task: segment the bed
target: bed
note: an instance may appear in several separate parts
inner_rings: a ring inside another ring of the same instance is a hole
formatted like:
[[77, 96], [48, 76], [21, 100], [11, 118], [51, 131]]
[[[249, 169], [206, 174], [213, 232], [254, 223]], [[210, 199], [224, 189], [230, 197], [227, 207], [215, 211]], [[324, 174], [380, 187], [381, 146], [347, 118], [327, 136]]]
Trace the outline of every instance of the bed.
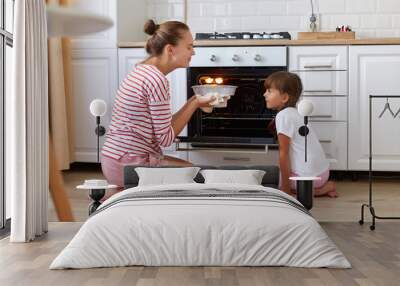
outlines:
[[[311, 215], [298, 201], [276, 189], [279, 178], [279, 169], [273, 166], [251, 166], [246, 168], [265, 170], [261, 185], [205, 183], [200, 173], [195, 178], [195, 183], [145, 186], [138, 186], [138, 177], [135, 171], [135, 166], [127, 166], [125, 170], [125, 190], [113, 196], [103, 203], [95, 213], [91, 215], [72, 240], [52, 262], [50, 269], [113, 267], [137, 265], [152, 266], [276, 266], [309, 267], [350, 268], [350, 264], [343, 254]], [[244, 167], [224, 167], [224, 169], [247, 169]], [[215, 167], [199, 166], [203, 169]]]

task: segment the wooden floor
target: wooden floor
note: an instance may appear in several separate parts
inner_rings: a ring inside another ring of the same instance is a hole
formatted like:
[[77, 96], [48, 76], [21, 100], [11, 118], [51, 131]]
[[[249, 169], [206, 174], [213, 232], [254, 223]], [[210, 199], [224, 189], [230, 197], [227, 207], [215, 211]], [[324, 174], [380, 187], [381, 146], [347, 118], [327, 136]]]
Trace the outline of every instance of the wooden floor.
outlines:
[[400, 224], [395, 222], [380, 222], [375, 232], [370, 231], [367, 225], [361, 226], [355, 223], [321, 223], [331, 238], [344, 253], [354, 267], [348, 270], [336, 269], [312, 269], [281, 267], [131, 267], [76, 270], [48, 270], [48, 266], [55, 257], [70, 240], [82, 223], [49, 223], [49, 233], [43, 237], [28, 244], [10, 244], [7, 238], [0, 241], [0, 285], [4, 286], [31, 285], [71, 285], [166, 285], [170, 286], [187, 285], [244, 285], [249, 286], [274, 285], [330, 285], [369, 285], [380, 285], [384, 286], [399, 285], [400, 261]]
[[[58, 222], [51, 202], [49, 210], [49, 233], [29, 244], [10, 244], [8, 238], [0, 240], [0, 285], [69, 285], [166, 285], [170, 286], [181, 285], [301, 285], [380, 285], [385, 286], [400, 285], [398, 276], [400, 272], [400, 222], [390, 221], [378, 221], [376, 231], [370, 231], [368, 222], [361, 227], [357, 222], [360, 216], [360, 205], [367, 200], [368, 185], [365, 178], [355, 182], [348, 179], [337, 183], [340, 197], [336, 199], [326, 198], [317, 198], [314, 202], [313, 215], [321, 224], [331, 238], [343, 252], [354, 268], [348, 270], [332, 269], [311, 269], [280, 267], [132, 267], [77, 270], [48, 270], [50, 263], [70, 241], [87, 217], [87, 206], [90, 201], [85, 191], [78, 191], [74, 188], [85, 179], [102, 177], [101, 172], [95, 168], [86, 170], [81, 169], [64, 172], [66, 186], [76, 221], [82, 222], [64, 223]], [[375, 205], [379, 215], [400, 215], [400, 190], [399, 179], [376, 179], [375, 188]]]

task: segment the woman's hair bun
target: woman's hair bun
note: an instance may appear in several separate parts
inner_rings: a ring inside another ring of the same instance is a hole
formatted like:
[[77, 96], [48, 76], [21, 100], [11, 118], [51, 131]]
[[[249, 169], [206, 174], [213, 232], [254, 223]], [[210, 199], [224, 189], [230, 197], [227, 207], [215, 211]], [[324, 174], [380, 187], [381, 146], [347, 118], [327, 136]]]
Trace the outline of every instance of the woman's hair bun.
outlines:
[[159, 27], [159, 25], [158, 25], [151, 19], [147, 21], [144, 26], [144, 32], [149, 35], [153, 35], [157, 30]]

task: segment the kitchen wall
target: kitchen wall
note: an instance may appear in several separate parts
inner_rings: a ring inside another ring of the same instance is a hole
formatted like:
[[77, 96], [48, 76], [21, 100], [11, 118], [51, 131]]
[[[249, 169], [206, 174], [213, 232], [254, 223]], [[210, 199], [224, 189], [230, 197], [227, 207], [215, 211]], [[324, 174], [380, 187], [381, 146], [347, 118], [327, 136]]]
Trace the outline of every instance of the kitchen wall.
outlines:
[[[118, 42], [129, 41], [142, 41], [146, 39], [146, 35], [143, 31], [143, 26], [145, 22], [149, 17], [147, 11], [148, 1], [142, 0], [117, 0], [117, 34]], [[161, 4], [159, 9], [163, 9]]]
[[[247, 1], [241, 0], [188, 0], [188, 22], [193, 32], [203, 32], [256, 31], [264, 31], [268, 32], [289, 31], [293, 38], [297, 38], [297, 31], [307, 31], [309, 24], [308, 18], [311, 13], [310, 0], [251, 0]], [[316, 13], [318, 14], [319, 31], [333, 31], [337, 25], [350, 25], [356, 32], [357, 38], [392, 37], [400, 37], [400, 0], [313, 0]], [[158, 21], [173, 19], [184, 20], [184, 0], [147, 0], [147, 16]]]

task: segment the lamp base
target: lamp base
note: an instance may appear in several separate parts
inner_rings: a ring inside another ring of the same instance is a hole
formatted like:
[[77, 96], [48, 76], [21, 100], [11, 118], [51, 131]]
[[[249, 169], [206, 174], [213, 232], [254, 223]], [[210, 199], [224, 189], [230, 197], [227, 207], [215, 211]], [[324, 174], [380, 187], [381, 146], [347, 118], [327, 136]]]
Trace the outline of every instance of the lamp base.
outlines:
[[296, 181], [297, 193], [297, 200], [302, 203], [305, 208], [309, 210], [313, 207], [313, 181], [311, 180], [298, 180]]

